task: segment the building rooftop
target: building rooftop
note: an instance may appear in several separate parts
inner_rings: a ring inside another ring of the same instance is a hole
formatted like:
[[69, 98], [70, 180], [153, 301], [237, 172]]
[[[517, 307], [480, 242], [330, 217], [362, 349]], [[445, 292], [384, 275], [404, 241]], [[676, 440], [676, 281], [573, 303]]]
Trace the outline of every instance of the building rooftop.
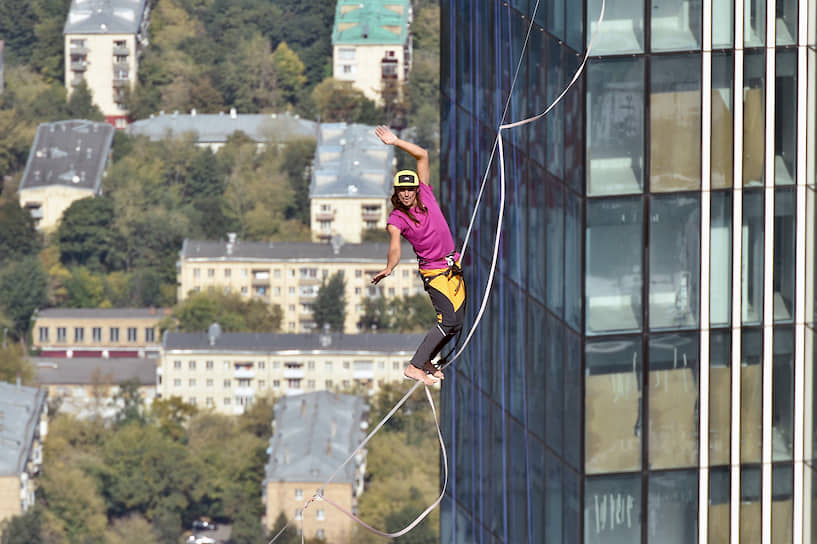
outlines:
[[46, 392], [37, 388], [22, 386], [0, 382], [0, 475], [13, 475], [22, 473], [30, 453], [31, 446], [40, 421], [40, 417], [46, 401]]
[[[358, 262], [384, 265], [389, 246], [388, 242], [340, 243], [286, 242], [257, 242], [237, 240], [233, 242], [225, 241], [200, 241], [185, 239], [179, 257], [189, 261], [234, 261], [255, 262], [276, 261], [299, 262]], [[401, 261], [404, 266], [411, 267], [417, 260], [410, 243], [402, 242]]]
[[369, 44], [405, 44], [407, 40], [408, 26], [411, 20], [411, 6], [409, 0], [338, 0], [336, 10], [332, 38], [332, 44], [364, 45]]
[[97, 194], [102, 194], [102, 177], [113, 140], [114, 129], [110, 124], [81, 120], [68, 120], [39, 125], [18, 190], [58, 185], [90, 190]]
[[163, 338], [163, 348], [167, 351], [241, 351], [255, 353], [272, 353], [284, 355], [288, 353], [346, 353], [363, 357], [378, 354], [412, 354], [423, 339], [425, 334], [379, 333], [363, 333], [357, 334], [325, 333], [265, 333], [223, 332], [211, 325], [210, 331], [189, 333], [166, 331]]
[[130, 134], [146, 136], [155, 141], [163, 139], [169, 136], [180, 137], [186, 134], [193, 134], [198, 143], [224, 143], [235, 131], [241, 131], [256, 142], [272, 143], [280, 143], [299, 138], [315, 138], [317, 130], [315, 122], [288, 113], [268, 114], [238, 114], [234, 113], [204, 114], [192, 112], [188, 114], [173, 113], [169, 114], [162, 113], [131, 123], [127, 129]]
[[161, 308], [109, 308], [105, 309], [97, 308], [49, 308], [38, 310], [35, 316], [37, 318], [89, 319], [122, 319], [145, 318], [161, 318], [168, 314], [170, 310]]
[[310, 188], [310, 198], [320, 197], [343, 198], [386, 198], [391, 194], [394, 153], [393, 147], [384, 145], [375, 134], [373, 126], [341, 123], [329, 123], [321, 125], [316, 149]]
[[134, 34], [138, 33], [145, 11], [147, 0], [72, 0], [68, 16], [63, 30], [64, 34]]
[[106, 359], [97, 357], [63, 358], [35, 357], [32, 361], [37, 371], [37, 381], [42, 385], [92, 385], [100, 383], [109, 384], [116, 384], [135, 378], [143, 386], [156, 386], [157, 359], [135, 358], [116, 358]]
[[[275, 432], [270, 441], [270, 455], [266, 470], [266, 482], [312, 482], [321, 483], [330, 477], [357, 447], [363, 437], [367, 423], [368, 407], [360, 397], [323, 391], [281, 398], [275, 405]], [[346, 464], [333, 481], [348, 483], [354, 482], [356, 467], [354, 461]]]

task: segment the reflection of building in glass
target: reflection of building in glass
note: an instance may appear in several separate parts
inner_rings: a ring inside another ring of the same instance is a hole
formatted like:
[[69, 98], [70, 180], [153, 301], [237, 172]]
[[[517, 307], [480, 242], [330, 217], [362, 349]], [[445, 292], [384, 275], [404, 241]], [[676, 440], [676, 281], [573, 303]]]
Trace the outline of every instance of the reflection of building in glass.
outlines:
[[[767, 544], [812, 542], [812, 444], [816, 436], [813, 405], [814, 231], [815, 35], [815, 7], [804, 0], [654, 0], [650, 2], [609, 2], [584, 75], [544, 120], [504, 133], [508, 199], [498, 274], [485, 319], [443, 387], [443, 419], [452, 453], [451, 480], [441, 514], [441, 542], [690, 543], [756, 542]], [[570, 80], [596, 27], [602, 2], [540, 1], [524, 58], [520, 58], [534, 3], [454, 0], [442, 3], [442, 131], [442, 195], [459, 238], [463, 239], [516, 70], [520, 66], [505, 123], [542, 113]], [[499, 198], [496, 156], [465, 264], [472, 292], [483, 291], [488, 276]]]

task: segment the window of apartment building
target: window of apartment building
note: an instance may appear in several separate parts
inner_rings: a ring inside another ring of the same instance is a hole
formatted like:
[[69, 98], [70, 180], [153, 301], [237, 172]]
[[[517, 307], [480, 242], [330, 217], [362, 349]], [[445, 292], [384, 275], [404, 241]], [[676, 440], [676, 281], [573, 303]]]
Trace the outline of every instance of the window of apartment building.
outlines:
[[292, 268], [288, 270], [287, 273], [288, 278], [293, 279], [295, 278], [296, 274], [296, 272], [294, 268]]
[[138, 329], [135, 327], [128, 327], [127, 330], [127, 334], [128, 342], [136, 342], [138, 338]]
[[294, 304], [290, 304], [289, 306], [288, 304], [288, 311], [293, 312], [295, 311], [295, 306]]
[[42, 342], [48, 342], [49, 338], [49, 331], [48, 327], [39, 327], [39, 341]]
[[293, 389], [300, 389], [301, 385], [301, 379], [299, 378], [289, 378], [291, 379], [287, 379], [288, 388]]
[[224, 293], [226, 294], [230, 294], [232, 289], [231, 286], [225, 286], [224, 289]]
[[182, 381], [180, 378], [176, 378], [175, 380], [174, 378], [174, 386], [176, 387], [180, 387], [182, 383]]
[[224, 277], [227, 278], [231, 278], [231, 270], [230, 268], [226, 268], [224, 271]]
[[214, 278], [215, 276], [215, 269], [211, 268], [209, 268], [208, 271], [208, 278]]
[[195, 406], [196, 404], [196, 399], [195, 397], [191, 397], [188, 399], [188, 403], [191, 405]]
[[325, 520], [325, 511], [322, 509], [318, 509], [316, 512], [316, 519], [319, 520]]
[[243, 269], [241, 269], [241, 277], [244, 278], [248, 277], [249, 275], [249, 270], [245, 268]]
[[361, 294], [362, 290], [360, 287], [356, 287], [354, 290], [355, 295], [359, 296]]
[[196, 385], [196, 379], [194, 378], [190, 378], [189, 381], [189, 386], [191, 387], [195, 387]]
[[406, 279], [409, 277], [409, 271], [407, 270], [403, 270], [402, 272], [402, 276], [405, 280]]
[[229, 397], [225, 397], [223, 403], [225, 406], [229, 406], [231, 403], [231, 398]]
[[393, 287], [389, 287], [391, 288], [388, 288], [388, 295], [390, 296], [394, 296], [395, 294], [395, 289]]
[[313, 279], [317, 278], [318, 274], [318, 268], [299, 268], [299, 275], [300, 279]]
[[392, 366], [393, 370], [399, 370], [400, 368], [400, 363], [398, 362], [393, 362]]
[[385, 361], [379, 361], [378, 364], [378, 369], [380, 370], [384, 370], [385, 368]]
[[198, 286], [194, 286], [193, 291], [194, 292], [200, 292], [200, 287]]
[[260, 370], [264, 370], [265, 368], [265, 362], [263, 361], [259, 361], [257, 365], [258, 369]]
[[206, 381], [206, 386], [209, 387], [213, 387], [214, 385], [214, 381], [212, 378], [208, 378]]
[[296, 329], [296, 325], [295, 322], [289, 322], [288, 326], [289, 330], [294, 330]]
[[403, 288], [402, 291], [403, 296], [408, 296], [409, 294], [409, 288]]
[[343, 368], [345, 369], [349, 369], [350, 367], [350, 362], [348, 361], [344, 361], [343, 364]]
[[224, 388], [230, 388], [231, 386], [231, 380], [229, 379], [225, 379], [223, 383]]
[[224, 361], [224, 362], [223, 366], [225, 370], [230, 370], [231, 368], [231, 366], [230, 361]]
[[295, 295], [296, 292], [295, 287], [289, 287], [288, 290], [288, 294], [291, 295]]
[[325, 388], [327, 389], [331, 389], [333, 385], [333, 381], [330, 379], [326, 380], [325, 381]]
[[300, 488], [295, 488], [294, 492], [296, 500], [297, 499], [302, 499], [303, 497], [303, 490]]
[[342, 386], [343, 388], [347, 388], [350, 387], [350, 381], [348, 380], [342, 380]]
[[314, 370], [315, 368], [315, 361], [311, 360], [307, 362], [307, 368], [310, 370]]
[[74, 341], [75, 343], [84, 342], [84, 327], [75, 327], [74, 330]]
[[377, 297], [379, 293], [379, 290], [377, 286], [373, 285], [366, 287], [366, 296], [371, 297]]
[[211, 287], [208, 287], [207, 292], [210, 294], [214, 294], [215, 292], [215, 288], [213, 286], [209, 286]]
[[279, 388], [280, 386], [280, 380], [276, 380], [278, 379], [274, 380], [273, 381], [273, 387], [275, 388]]
[[109, 330], [109, 341], [114, 342], [118, 342], [119, 340], [119, 331], [120, 333], [119, 327], [110, 327]]
[[332, 221], [328, 220], [321, 220], [317, 223], [319, 223], [319, 231], [323, 233], [330, 233], [332, 228]]
[[195, 370], [196, 368], [196, 361], [194, 360], [190, 360], [188, 364], [190, 370]]
[[93, 327], [92, 330], [92, 341], [96, 343], [98, 343], [102, 342], [102, 328], [100, 327]]
[[325, 531], [324, 529], [318, 529], [316, 532], [316, 538], [320, 540], [324, 540], [326, 538]]
[[272, 364], [273, 369], [278, 369], [280, 366], [280, 362], [276, 360], [277, 361], [273, 361], [273, 366]]
[[363, 313], [363, 305], [358, 304], [358, 305], [355, 306], [355, 309], [356, 313]]
[[62, 342], [62, 343], [66, 342], [67, 338], [67, 331], [66, 327], [57, 327], [57, 342]]
[[294, 519], [297, 520], [301, 520], [303, 511], [303, 510], [299, 508], [295, 510]]
[[362, 276], [363, 271], [359, 269], [356, 269], [355, 272], [355, 278], [361, 278]]
[[214, 405], [214, 399], [211, 397], [207, 397], [205, 402], [206, 406], [211, 407], [215, 406]]
[[247, 388], [251, 386], [251, 379], [245, 378], [241, 378], [237, 379], [237, 387], [242, 388]]
[[281, 294], [281, 288], [279, 287], [276, 287], [272, 288], [272, 294], [275, 296], [280, 296]]
[[314, 390], [316, 385], [316, 381], [313, 379], [311, 379], [307, 381], [307, 388], [310, 390]]
[[206, 360], [206, 369], [211, 370], [214, 368], [214, 363], [212, 360], [208, 360], [207, 362]]
[[145, 330], [145, 341], [150, 343], [151, 342], [155, 342], [155, 329], [152, 327], [146, 327]]
[[280, 279], [281, 277], [281, 270], [279, 269], [274, 269], [273, 272], [273, 277], [276, 279]]
[[254, 289], [256, 295], [262, 296], [266, 296], [267, 292], [267, 288], [264, 286], [255, 286]]
[[180, 369], [182, 364], [180, 360], [175, 360], [174, 363], [174, 369]]
[[240, 291], [242, 295], [246, 295], [248, 292], [248, 287], [246, 286], [242, 286], [240, 290]]
[[200, 269], [198, 268], [194, 268], [193, 273], [194, 278], [199, 278], [200, 276]]
[[266, 381], [264, 380], [258, 380], [258, 389], [261, 390], [265, 389], [266, 385]]

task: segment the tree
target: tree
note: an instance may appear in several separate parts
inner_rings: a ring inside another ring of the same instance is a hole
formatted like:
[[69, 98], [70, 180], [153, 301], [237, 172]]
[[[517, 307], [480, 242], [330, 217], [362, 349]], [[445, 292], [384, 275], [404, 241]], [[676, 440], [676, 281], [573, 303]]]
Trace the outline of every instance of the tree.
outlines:
[[36, 372], [30, 361], [27, 357], [23, 347], [19, 343], [13, 342], [8, 342], [5, 336], [5, 330], [0, 330], [0, 381], [12, 383], [19, 377], [23, 383], [29, 384], [34, 382]]
[[49, 511], [57, 517], [62, 523], [69, 542], [103, 542], [107, 523], [105, 512], [105, 503], [100, 495], [95, 480], [77, 467], [58, 462], [45, 468], [39, 481], [41, 494]]
[[257, 544], [264, 541], [264, 530], [259, 517], [255, 515], [248, 509], [241, 508], [238, 512], [233, 525], [231, 535], [231, 541], [235, 544]]
[[105, 118], [98, 106], [94, 105], [92, 91], [88, 86], [84, 78], [73, 89], [69, 97], [67, 104], [67, 109], [69, 116], [75, 119], [83, 119], [97, 121], [104, 121]]
[[42, 307], [47, 300], [47, 280], [44, 272], [37, 257], [26, 257], [21, 260], [15, 261], [0, 272], [0, 310], [11, 319], [14, 336], [19, 339], [23, 339], [30, 328], [30, 319], [36, 309]]
[[282, 169], [287, 175], [294, 197], [291, 204], [285, 210], [286, 219], [295, 219], [308, 226], [310, 221], [309, 198], [309, 188], [310, 180], [306, 173], [313, 160], [316, 146], [316, 141], [310, 137], [289, 142], [284, 149], [282, 160]]
[[105, 295], [104, 280], [102, 276], [93, 274], [87, 267], [78, 266], [71, 269], [70, 277], [65, 280], [64, 285], [66, 291], [65, 306], [72, 308], [94, 308], [101, 307], [105, 301]]
[[151, 405], [151, 415], [156, 421], [161, 431], [174, 440], [179, 441], [184, 439], [185, 433], [185, 426], [190, 419], [197, 413], [197, 409], [192, 405], [185, 402], [179, 397], [172, 396], [168, 399], [155, 399]]
[[317, 114], [323, 122], [364, 122], [369, 121], [373, 111], [377, 111], [373, 101], [367, 98], [363, 92], [353, 87], [351, 82], [338, 80], [333, 78], [327, 78], [315, 87], [312, 92], [312, 98]]
[[239, 294], [209, 293], [200, 292], [192, 294], [178, 305], [174, 310], [173, 314], [177, 321], [180, 330], [190, 332], [205, 330], [213, 323], [218, 322], [225, 331], [246, 332], [277, 332], [284, 314], [279, 305], [267, 303], [257, 299], [243, 300]]
[[0, 263], [8, 262], [14, 259], [34, 254], [40, 250], [42, 243], [39, 235], [36, 230], [33, 218], [29, 212], [20, 207], [16, 200], [10, 198], [0, 204]]
[[60, 259], [62, 263], [67, 264], [88, 266], [93, 269], [99, 270], [103, 268], [108, 271], [120, 268], [124, 257], [117, 249], [119, 245], [114, 228], [114, 201], [108, 197], [87, 197], [73, 202], [64, 212], [56, 233], [57, 242], [60, 250]]
[[143, 412], [144, 406], [144, 402], [140, 390], [140, 382], [138, 378], [132, 378], [118, 383], [118, 391], [113, 397], [114, 404], [120, 407], [115, 416], [115, 422], [119, 425], [126, 425], [130, 423], [138, 423], [140, 424], [145, 422], [145, 416]]
[[304, 74], [305, 66], [298, 56], [283, 40], [277, 47], [273, 53], [273, 64], [278, 80], [278, 84], [285, 99], [291, 104], [295, 103], [307, 79]]
[[342, 272], [338, 271], [330, 277], [328, 283], [325, 279], [318, 291], [316, 299], [313, 306], [313, 314], [315, 322], [320, 329], [328, 324], [331, 330], [339, 332], [343, 332], [346, 315], [346, 299], [345, 294], [346, 282]]

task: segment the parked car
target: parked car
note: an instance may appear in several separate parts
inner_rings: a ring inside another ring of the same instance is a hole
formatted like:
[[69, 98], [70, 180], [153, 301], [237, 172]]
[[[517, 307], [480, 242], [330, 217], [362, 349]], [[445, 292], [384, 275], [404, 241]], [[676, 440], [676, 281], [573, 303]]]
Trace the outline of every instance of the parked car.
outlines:
[[217, 530], [217, 525], [213, 522], [208, 520], [202, 519], [193, 521], [191, 526], [194, 531], [205, 530]]

